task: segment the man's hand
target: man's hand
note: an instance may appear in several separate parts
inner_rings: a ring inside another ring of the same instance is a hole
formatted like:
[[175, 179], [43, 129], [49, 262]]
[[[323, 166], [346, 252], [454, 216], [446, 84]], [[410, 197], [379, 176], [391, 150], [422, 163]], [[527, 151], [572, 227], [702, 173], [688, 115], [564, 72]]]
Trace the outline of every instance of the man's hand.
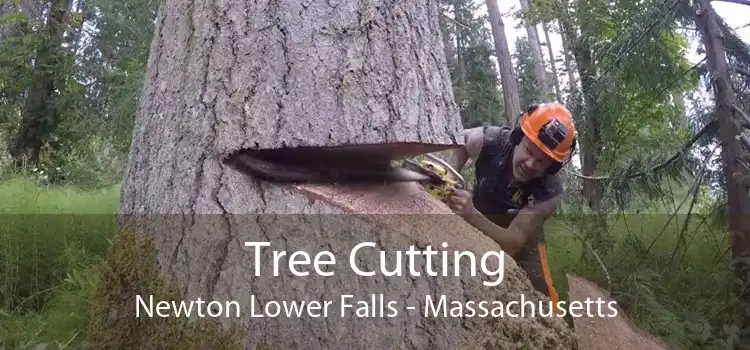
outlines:
[[474, 208], [472, 200], [472, 196], [470, 192], [462, 189], [456, 189], [448, 200], [448, 205], [456, 214], [461, 215], [469, 215], [474, 213]]

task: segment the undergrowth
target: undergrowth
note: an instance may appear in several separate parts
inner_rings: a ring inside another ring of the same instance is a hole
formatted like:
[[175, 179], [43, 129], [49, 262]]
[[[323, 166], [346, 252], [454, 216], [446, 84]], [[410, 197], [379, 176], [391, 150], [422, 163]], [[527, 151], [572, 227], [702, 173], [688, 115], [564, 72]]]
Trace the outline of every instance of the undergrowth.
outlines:
[[698, 215], [692, 215], [686, 225], [687, 215], [639, 214], [609, 215], [606, 236], [615, 242], [609, 252], [604, 252], [584, 243], [588, 235], [579, 229], [582, 225], [573, 224], [582, 218], [562, 217], [548, 224], [547, 240], [550, 252], [549, 256], [553, 278], [562, 298], [568, 299], [566, 273], [571, 273], [588, 279], [608, 291], [635, 325], [659, 337], [674, 349], [732, 349], [737, 341], [738, 332], [728, 317], [736, 301], [731, 291], [730, 255], [725, 233], [709, 224], [708, 220]]
[[[630, 318], [640, 327], [660, 337], [676, 349], [717, 349], [730, 347], [736, 333], [726, 316], [734, 306], [728, 283], [730, 279], [728, 244], [724, 233], [698, 216], [692, 216], [690, 222], [684, 227], [686, 216], [650, 215], [611, 216], [608, 230], [604, 235], [614, 243], [610, 252], [596, 252], [601, 260], [581, 258], [592, 251], [580, 240], [587, 235], [579, 217], [556, 216], [546, 226], [550, 263], [556, 286], [562, 298], [567, 299], [566, 273], [572, 273], [588, 279], [609, 290]], [[84, 191], [60, 187], [45, 187], [34, 181], [17, 178], [0, 183], [0, 225], [0, 348], [29, 349], [45, 344], [47, 349], [85, 348], [91, 337], [92, 299], [101, 280], [101, 267], [111, 243], [118, 201], [118, 188]]]
[[104, 256], [109, 245], [108, 241], [115, 227], [115, 215], [118, 204], [118, 187], [102, 190], [83, 192], [63, 187], [49, 188], [41, 186], [34, 179], [12, 178], [0, 184], [0, 272], [0, 348], [17, 349], [46, 348], [50, 349], [79, 348], [84, 341], [89, 319], [89, 294], [96, 281], [95, 266]]

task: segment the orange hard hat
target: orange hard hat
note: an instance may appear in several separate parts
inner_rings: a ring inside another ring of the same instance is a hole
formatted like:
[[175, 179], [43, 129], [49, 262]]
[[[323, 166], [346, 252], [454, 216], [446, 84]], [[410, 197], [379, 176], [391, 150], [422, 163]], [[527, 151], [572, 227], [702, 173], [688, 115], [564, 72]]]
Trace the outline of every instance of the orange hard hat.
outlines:
[[558, 162], [563, 162], [566, 158], [574, 145], [575, 139], [575, 130], [571, 114], [567, 108], [561, 104], [557, 103], [547, 103], [537, 105], [529, 109], [525, 114], [521, 116], [520, 125], [521, 129], [527, 138], [554, 160]]

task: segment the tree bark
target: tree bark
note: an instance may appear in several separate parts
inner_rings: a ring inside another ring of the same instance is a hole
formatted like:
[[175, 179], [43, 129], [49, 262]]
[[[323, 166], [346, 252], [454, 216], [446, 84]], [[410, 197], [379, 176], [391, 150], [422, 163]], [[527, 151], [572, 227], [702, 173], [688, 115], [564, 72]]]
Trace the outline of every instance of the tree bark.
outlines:
[[514, 125], [516, 120], [521, 113], [520, 100], [515, 74], [513, 73], [511, 57], [504, 29], [504, 23], [501, 16], [497, 0], [486, 0], [486, 4], [490, 23], [494, 40], [494, 44], [499, 67], [504, 98], [505, 116], [508, 125]]
[[[738, 126], [741, 120], [737, 110], [737, 103], [731, 83], [721, 29], [717, 22], [717, 16], [708, 0], [699, 0], [696, 4], [696, 24], [701, 34], [707, 57], [707, 63], [710, 73], [715, 102], [715, 115], [719, 124], [718, 135], [722, 143], [722, 156], [723, 168], [726, 181], [727, 204], [731, 237], [732, 254], [737, 296], [741, 304], [736, 307], [738, 313], [739, 329], [748, 329], [750, 325], [750, 267], [747, 262], [750, 252], [750, 205], [750, 197], [748, 193], [748, 184], [744, 183], [748, 176], [748, 172], [740, 163], [747, 152], [736, 137], [742, 134]], [[739, 343], [746, 344], [749, 340], [744, 334]]]
[[[460, 143], [461, 122], [453, 98], [438, 23], [438, 9], [435, 3], [386, 1], [329, 3], [292, 1], [263, 4], [241, 1], [227, 1], [214, 4], [168, 0], [158, 19], [148, 65], [148, 73], [133, 138], [130, 162], [122, 184], [121, 209], [123, 228], [132, 228], [142, 237], [153, 237], [163, 277], [176, 285], [182, 300], [238, 301], [245, 314], [221, 321], [243, 325], [245, 349], [267, 344], [275, 348], [478, 348], [488, 345], [506, 348], [525, 343], [534, 348], [572, 349], [574, 337], [561, 319], [536, 317], [500, 318], [424, 317], [426, 294], [438, 298], [442, 293], [455, 300], [521, 300], [546, 299], [532, 290], [530, 282], [509, 257], [491, 264], [505, 263], [504, 283], [493, 288], [482, 285], [483, 277], [473, 277], [464, 261], [459, 278], [448, 263], [450, 277], [426, 277], [429, 268], [419, 256], [415, 259], [418, 276], [411, 276], [404, 259], [401, 276], [360, 276], [350, 268], [349, 254], [357, 243], [375, 242], [378, 248], [364, 247], [355, 262], [359, 268], [379, 271], [379, 253], [387, 255], [386, 268], [394, 267], [396, 250], [448, 244], [448, 250], [490, 251], [500, 248], [413, 183], [366, 187], [281, 185], [250, 178], [221, 165], [222, 156], [243, 148], [273, 149], [297, 146], [367, 145], [390, 153], [394, 145], [417, 153], [454, 147]], [[274, 276], [272, 250], [303, 251], [312, 256], [327, 249], [335, 256], [332, 276], [324, 277], [311, 268], [295, 266], [311, 275], [294, 277], [285, 264], [291, 256], [282, 257], [279, 276]], [[256, 298], [256, 313], [269, 301], [333, 301], [326, 317], [249, 317], [252, 298]], [[255, 275], [255, 251], [244, 242], [271, 242], [259, 258], [261, 274]], [[380, 314], [379, 294], [387, 301], [397, 301], [395, 318]], [[359, 300], [369, 303], [370, 317], [356, 315]], [[122, 309], [110, 314], [132, 314], [132, 297], [127, 296]], [[341, 294], [354, 296], [346, 301], [352, 305], [341, 318]], [[138, 319], [120, 316], [122, 323]], [[112, 332], [130, 328], [112, 326]], [[447, 267], [440, 260], [433, 268]]]

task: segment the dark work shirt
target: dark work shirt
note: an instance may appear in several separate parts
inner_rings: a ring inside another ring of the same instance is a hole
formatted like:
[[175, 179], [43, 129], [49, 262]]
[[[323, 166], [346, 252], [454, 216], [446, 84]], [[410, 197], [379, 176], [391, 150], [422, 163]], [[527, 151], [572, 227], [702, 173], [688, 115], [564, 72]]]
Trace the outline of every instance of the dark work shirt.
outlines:
[[536, 202], [542, 202], [552, 198], [563, 192], [563, 183], [557, 174], [549, 174], [520, 185], [511, 185], [510, 181], [512, 177], [512, 160], [514, 147], [509, 138], [511, 129], [506, 127], [489, 126], [484, 128], [484, 137], [482, 149], [475, 163], [476, 184], [473, 195], [473, 203], [475, 208], [499, 226], [507, 228], [515, 215], [508, 214], [508, 210], [513, 209], [518, 210], [528, 205], [530, 197]]

